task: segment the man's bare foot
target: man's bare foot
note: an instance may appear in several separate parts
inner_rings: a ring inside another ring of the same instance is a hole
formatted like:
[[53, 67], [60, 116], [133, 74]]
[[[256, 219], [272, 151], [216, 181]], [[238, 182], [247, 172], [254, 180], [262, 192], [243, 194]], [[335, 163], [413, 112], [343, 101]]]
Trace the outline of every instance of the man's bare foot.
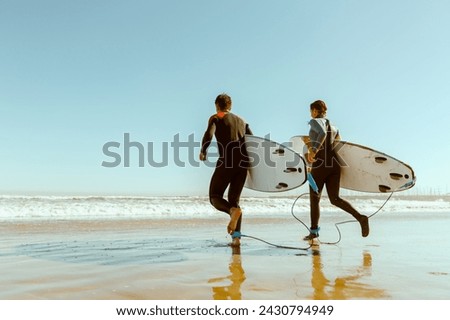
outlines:
[[240, 238], [233, 238], [231, 243], [230, 244], [231, 247], [239, 247], [240, 245]]
[[240, 208], [234, 207], [233, 206], [230, 210], [230, 221], [227, 227], [227, 231], [230, 235], [231, 234], [235, 231], [238, 221], [241, 216], [242, 212]]

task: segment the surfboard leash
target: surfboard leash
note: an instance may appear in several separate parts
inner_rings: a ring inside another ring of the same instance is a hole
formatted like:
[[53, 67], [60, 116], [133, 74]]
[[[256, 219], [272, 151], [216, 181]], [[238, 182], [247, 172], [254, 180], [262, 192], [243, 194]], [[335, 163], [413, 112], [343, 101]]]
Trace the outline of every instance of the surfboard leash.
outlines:
[[[308, 250], [312, 247], [312, 243], [310, 243], [308, 247], [297, 247], [281, 245], [272, 243], [260, 238], [249, 235], [242, 234], [239, 236], [243, 237], [248, 238], [259, 241], [274, 247], [282, 249], [299, 250], [304, 250], [304, 251]], [[301, 195], [294, 201], [294, 202], [293, 206], [291, 210], [292, 215], [301, 223], [305, 226], [305, 227], [309, 232], [309, 229], [304, 222], [303, 222], [295, 216], [293, 212], [293, 208], [300, 197], [301, 197], [308, 194], [309, 193], [305, 193]]]
[[[239, 236], [259, 241], [274, 247], [282, 249], [301, 250], [309, 250], [313, 245], [311, 241], [308, 247], [296, 247], [280, 245], [272, 243], [260, 238], [249, 235], [242, 234]], [[342, 237], [341, 230], [340, 232], [339, 225], [349, 223], [353, 223], [358, 221], [356, 220], [349, 220], [336, 223], [335, 224], [338, 234], [338, 240], [334, 242], [323, 242], [317, 238], [320, 244], [336, 245], [341, 241]], [[299, 218], [295, 215], [294, 210], [296, 204], [298, 200], [304, 196], [309, 195], [309, 193], [303, 193], [298, 196], [294, 201], [291, 207], [291, 215], [299, 222], [305, 227], [308, 232], [310, 231], [309, 227]], [[375, 212], [368, 216], [369, 220], [371, 218], [381, 211], [384, 206], [388, 203], [394, 193], [393, 191], [389, 196], [384, 202]]]
[[241, 237], [244, 237], [259, 241], [274, 247], [281, 249], [300, 250], [304, 250], [304, 251], [308, 250], [312, 247], [311, 243], [308, 247], [295, 247], [280, 245], [272, 243], [269, 242], [260, 238], [248, 235], [242, 234]]
[[[341, 240], [342, 239], [342, 235], [340, 230], [338, 226], [344, 224], [357, 222], [357, 220], [346, 220], [348, 221], [344, 221], [336, 223], [335, 222], [335, 226], [338, 232], [338, 240], [334, 242], [321, 242], [320, 239], [316, 239], [318, 240], [320, 244], [325, 244], [334, 245], [338, 244]], [[304, 222], [295, 215], [294, 210], [295, 205], [298, 200], [305, 195], [307, 195], [310, 193], [303, 193], [296, 198], [291, 208], [291, 212], [292, 216], [302, 224], [303, 224], [308, 231], [310, 230]], [[389, 196], [384, 202], [375, 212], [368, 216], [369, 220], [371, 218], [381, 211], [382, 209], [388, 202], [391, 198], [394, 193], [393, 191]]]

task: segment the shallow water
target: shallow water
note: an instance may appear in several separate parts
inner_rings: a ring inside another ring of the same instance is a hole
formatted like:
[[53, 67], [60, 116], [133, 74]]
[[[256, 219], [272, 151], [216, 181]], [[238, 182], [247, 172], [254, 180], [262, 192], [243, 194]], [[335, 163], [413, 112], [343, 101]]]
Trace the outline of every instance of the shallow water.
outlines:
[[322, 226], [320, 240], [307, 250], [293, 250], [272, 246], [265, 242], [291, 247], [308, 247], [308, 243], [300, 240], [307, 230], [291, 217], [258, 219], [245, 216], [243, 233], [261, 239], [267, 242], [244, 237], [239, 250], [226, 246], [230, 239], [225, 232], [226, 218], [219, 215], [217, 219], [172, 220], [168, 222], [163, 220], [97, 221], [76, 222], [70, 221], [10, 222], [1, 225], [0, 256], [1, 288], [0, 299], [260, 299], [264, 300], [299, 299], [450, 299], [450, 256], [447, 252], [450, 245], [450, 213], [388, 213], [377, 215], [370, 219], [371, 233], [368, 238], [361, 238], [358, 223], [340, 224], [341, 240], [337, 245], [324, 244], [340, 239], [334, 223], [347, 219], [345, 213], [324, 214], [321, 220]]

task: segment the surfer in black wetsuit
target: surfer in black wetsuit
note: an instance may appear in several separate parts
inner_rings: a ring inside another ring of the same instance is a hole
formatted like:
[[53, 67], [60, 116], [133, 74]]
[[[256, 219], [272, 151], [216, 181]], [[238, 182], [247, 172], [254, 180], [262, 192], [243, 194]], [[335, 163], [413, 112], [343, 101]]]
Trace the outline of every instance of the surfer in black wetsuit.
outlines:
[[[232, 246], [240, 246], [240, 232], [241, 228], [242, 212], [239, 206], [240, 196], [246, 180], [248, 167], [248, 155], [246, 150], [244, 136], [252, 133], [248, 125], [238, 116], [230, 112], [232, 105], [231, 98], [225, 94], [221, 94], [216, 97], [215, 104], [217, 113], [211, 116], [209, 119], [207, 128], [202, 140], [202, 145], [199, 157], [201, 161], [206, 161], [207, 151], [214, 134], [217, 141], [219, 155], [214, 172], [211, 179], [209, 191], [209, 198], [212, 205], [218, 210], [226, 213], [230, 215], [230, 221], [227, 227], [227, 232], [232, 235]], [[228, 198], [224, 200], [224, 193], [228, 186]]]
[[368, 217], [359, 213], [350, 203], [339, 196], [341, 168], [339, 160], [333, 148], [333, 143], [340, 139], [338, 130], [330, 124], [329, 120], [325, 118], [327, 109], [325, 102], [318, 100], [310, 104], [311, 117], [309, 137], [305, 142], [308, 147], [307, 160], [312, 166], [311, 173], [315, 181], [318, 188], [317, 194], [310, 186], [310, 213], [311, 223], [310, 234], [303, 239], [306, 240], [311, 240], [319, 236], [319, 226], [320, 210], [319, 203], [324, 185], [326, 185], [327, 193], [331, 203], [336, 206], [349, 213], [360, 223], [363, 237], [367, 237], [369, 233], [369, 228]]

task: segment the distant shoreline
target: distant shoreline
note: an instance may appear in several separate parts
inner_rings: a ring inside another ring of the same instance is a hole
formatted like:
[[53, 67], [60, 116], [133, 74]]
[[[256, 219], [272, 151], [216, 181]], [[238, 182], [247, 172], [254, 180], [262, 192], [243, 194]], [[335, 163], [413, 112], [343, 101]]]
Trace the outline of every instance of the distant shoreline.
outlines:
[[[40, 195], [18, 194], [0, 194], [0, 199], [65, 199], [74, 200], [81, 199], [79, 200], [112, 199], [142, 199], [146, 200], [157, 199], [206, 199], [209, 197], [205, 195], [147, 195], [149, 196], [141, 195]], [[394, 193], [391, 199], [411, 199], [424, 201], [439, 200], [450, 201], [450, 194], [430, 195], [432, 194], [418, 194], [416, 195], [400, 193]], [[265, 199], [269, 198], [280, 199], [296, 199], [299, 195], [289, 195], [274, 193], [266, 193], [259, 195], [243, 195], [241, 199]], [[379, 198], [383, 199], [388, 197], [391, 193], [351, 194], [346, 194], [345, 192], [340, 195], [350, 199], [370, 199]], [[323, 196], [328, 197], [325, 193]]]

